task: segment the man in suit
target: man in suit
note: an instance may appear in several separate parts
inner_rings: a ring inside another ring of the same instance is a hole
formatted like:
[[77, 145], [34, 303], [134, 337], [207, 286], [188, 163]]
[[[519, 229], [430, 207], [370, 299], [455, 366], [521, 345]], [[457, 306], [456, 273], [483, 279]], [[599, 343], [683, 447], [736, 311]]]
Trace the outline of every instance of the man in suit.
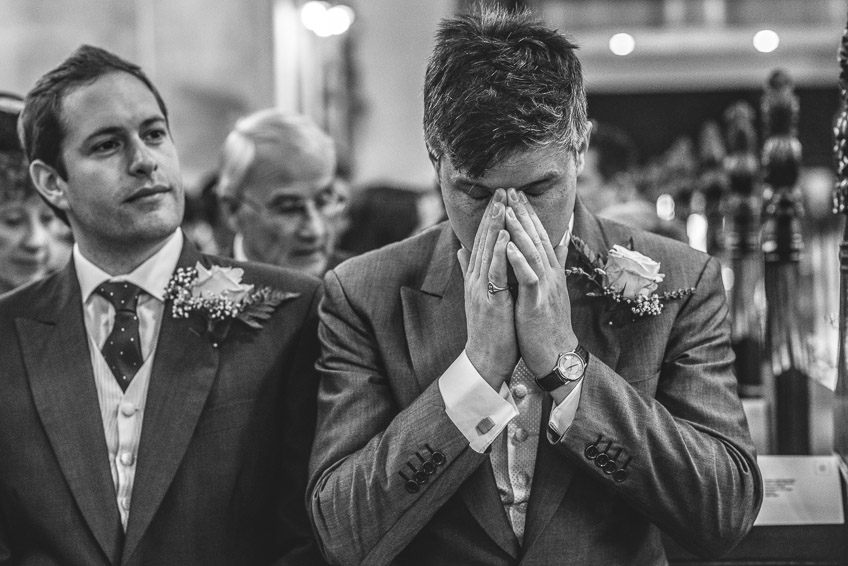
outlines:
[[265, 109], [242, 118], [228, 136], [223, 148], [217, 193], [222, 203], [226, 223], [234, 235], [232, 254], [235, 259], [256, 261], [296, 269], [319, 277], [343, 259], [335, 252], [336, 237], [333, 221], [344, 209], [346, 198], [342, 185], [336, 177], [337, 162], [334, 141], [308, 117], [284, 112], [277, 109]]
[[0, 564], [82, 566], [107, 565], [319, 564], [303, 504], [309, 446], [314, 425], [314, 402], [318, 280], [289, 271], [205, 256], [186, 243], [179, 228], [184, 197], [177, 154], [170, 134], [167, 110], [156, 88], [138, 67], [98, 48], [84, 46], [41, 78], [26, 98], [19, 129], [38, 193], [70, 224], [75, 240], [72, 260], [66, 269], [3, 297], [0, 306]]
[[[322, 343], [317, 431], [310, 464], [310, 511], [324, 554], [336, 564], [581, 564], [665, 564], [661, 530], [700, 555], [718, 555], [732, 548], [750, 529], [762, 499], [760, 477], [736, 386], [719, 262], [682, 244], [594, 217], [576, 198], [575, 179], [583, 164], [589, 132], [580, 66], [570, 41], [524, 14], [493, 9], [443, 22], [425, 79], [425, 137], [448, 214], [448, 222], [405, 241], [353, 259], [326, 275], [319, 333]], [[633, 249], [615, 248], [599, 273], [596, 254], [631, 241]]]

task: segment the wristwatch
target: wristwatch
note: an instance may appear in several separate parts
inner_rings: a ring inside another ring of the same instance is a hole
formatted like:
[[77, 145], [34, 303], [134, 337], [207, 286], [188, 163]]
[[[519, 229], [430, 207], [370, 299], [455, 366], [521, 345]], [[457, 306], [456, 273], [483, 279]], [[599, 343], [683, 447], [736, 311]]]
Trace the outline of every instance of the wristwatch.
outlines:
[[551, 372], [545, 376], [536, 379], [537, 385], [542, 389], [548, 392], [552, 391], [564, 385], [577, 381], [583, 377], [589, 360], [589, 354], [587, 350], [578, 344], [574, 351], [560, 353], [555, 366]]

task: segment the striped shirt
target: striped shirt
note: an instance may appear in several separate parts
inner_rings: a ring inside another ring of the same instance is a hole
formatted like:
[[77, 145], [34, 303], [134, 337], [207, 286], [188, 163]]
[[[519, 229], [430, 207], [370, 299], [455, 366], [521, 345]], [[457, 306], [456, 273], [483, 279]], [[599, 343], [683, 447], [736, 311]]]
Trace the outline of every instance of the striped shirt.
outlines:
[[[87, 259], [75, 243], [73, 251], [73, 258], [80, 286], [91, 361], [119, 512], [124, 529], [127, 525], [131, 506], [132, 492], [145, 406], [156, 344], [164, 311], [164, 290], [176, 266], [183, 244], [182, 232], [177, 230], [161, 249], [129, 274], [112, 277]], [[144, 291], [138, 299], [139, 334], [144, 362], [125, 392], [120, 387], [102, 355], [101, 350], [114, 325], [115, 311], [110, 302], [93, 291], [106, 281], [130, 281]]]

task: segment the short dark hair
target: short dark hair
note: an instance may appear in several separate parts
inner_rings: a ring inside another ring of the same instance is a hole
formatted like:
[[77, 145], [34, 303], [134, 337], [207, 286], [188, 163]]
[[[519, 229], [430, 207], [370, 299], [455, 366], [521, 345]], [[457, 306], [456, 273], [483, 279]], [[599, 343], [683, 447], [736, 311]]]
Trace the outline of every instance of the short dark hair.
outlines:
[[434, 159], [446, 154], [456, 168], [473, 176], [480, 176], [490, 167], [520, 150], [558, 144], [569, 150], [576, 150], [584, 142], [588, 126], [586, 102], [581, 65], [575, 54], [577, 46], [562, 34], [543, 25], [527, 10], [509, 11], [504, 8], [478, 5], [471, 13], [442, 21], [425, 75], [424, 98], [424, 125], [425, 141]]
[[23, 149], [29, 162], [39, 159], [54, 168], [64, 180], [68, 174], [61, 158], [61, 148], [65, 133], [65, 122], [61, 113], [63, 100], [72, 89], [89, 84], [105, 75], [117, 72], [125, 72], [139, 79], [152, 92], [167, 123], [168, 115], [166, 106], [159, 92], [140, 67], [121, 58], [101, 48], [83, 44], [58, 66], [41, 77], [25, 97], [23, 110], [18, 123], [18, 132]]

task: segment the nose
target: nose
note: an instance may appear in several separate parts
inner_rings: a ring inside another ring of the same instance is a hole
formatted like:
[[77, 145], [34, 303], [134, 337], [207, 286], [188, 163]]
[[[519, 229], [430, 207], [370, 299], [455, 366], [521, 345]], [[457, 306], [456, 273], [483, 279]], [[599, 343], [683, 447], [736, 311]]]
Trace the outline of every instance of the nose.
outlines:
[[312, 201], [308, 201], [301, 217], [297, 233], [300, 238], [310, 240], [316, 240], [322, 238], [326, 232], [326, 220]]
[[149, 176], [158, 168], [158, 164], [155, 159], [152, 150], [141, 139], [136, 139], [130, 146], [130, 173], [137, 176]]

